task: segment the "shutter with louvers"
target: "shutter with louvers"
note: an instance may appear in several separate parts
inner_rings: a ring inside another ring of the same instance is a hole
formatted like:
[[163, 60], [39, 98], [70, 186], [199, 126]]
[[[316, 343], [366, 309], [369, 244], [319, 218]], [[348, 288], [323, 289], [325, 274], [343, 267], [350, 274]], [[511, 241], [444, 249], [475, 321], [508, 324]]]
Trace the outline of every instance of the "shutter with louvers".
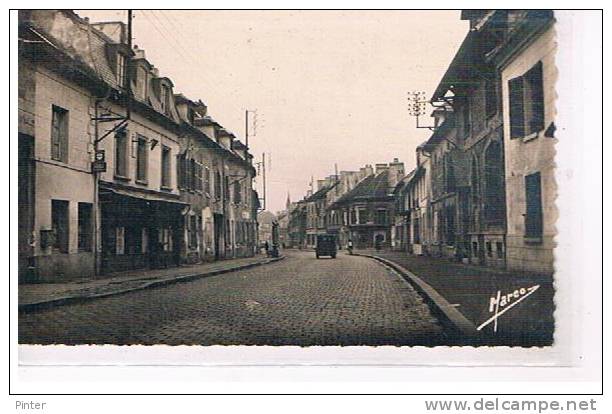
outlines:
[[529, 129], [528, 133], [538, 132], [544, 129], [544, 103], [543, 80], [543, 66], [541, 61], [529, 70], [525, 76], [525, 77], [529, 84], [530, 97], [529, 95], [530, 115], [528, 125]]
[[509, 81], [509, 89], [510, 109], [509, 113], [510, 117], [510, 138], [516, 138], [521, 137], [525, 135], [524, 116], [523, 87], [523, 77], [517, 77]]

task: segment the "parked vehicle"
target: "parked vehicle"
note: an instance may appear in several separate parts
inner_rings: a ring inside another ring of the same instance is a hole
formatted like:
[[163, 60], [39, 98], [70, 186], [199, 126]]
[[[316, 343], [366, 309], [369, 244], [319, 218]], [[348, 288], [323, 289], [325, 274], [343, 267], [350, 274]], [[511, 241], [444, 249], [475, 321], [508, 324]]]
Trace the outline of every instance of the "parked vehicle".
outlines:
[[322, 256], [329, 256], [332, 258], [336, 258], [337, 252], [337, 248], [336, 237], [333, 235], [323, 234], [325, 235], [317, 235], [316, 246], [316, 257], [317, 259]]

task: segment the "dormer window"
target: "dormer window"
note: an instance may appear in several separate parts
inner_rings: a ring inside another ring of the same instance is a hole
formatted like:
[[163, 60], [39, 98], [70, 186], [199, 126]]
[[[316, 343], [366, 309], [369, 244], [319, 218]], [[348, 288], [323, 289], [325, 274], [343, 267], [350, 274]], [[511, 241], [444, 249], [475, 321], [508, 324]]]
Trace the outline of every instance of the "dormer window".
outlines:
[[161, 85], [160, 92], [160, 101], [162, 110], [165, 114], [169, 113], [170, 103], [170, 88], [166, 85]]
[[127, 60], [124, 54], [119, 53], [117, 54], [116, 67], [116, 74], [118, 85], [121, 87], [125, 87], [126, 79], [126, 64]]

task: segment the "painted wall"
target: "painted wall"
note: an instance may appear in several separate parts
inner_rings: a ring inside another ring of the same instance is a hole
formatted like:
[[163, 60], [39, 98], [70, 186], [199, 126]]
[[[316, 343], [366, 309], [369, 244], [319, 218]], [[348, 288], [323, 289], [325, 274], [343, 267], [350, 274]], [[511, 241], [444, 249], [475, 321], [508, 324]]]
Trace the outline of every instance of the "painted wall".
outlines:
[[[543, 64], [545, 128], [554, 121], [556, 112], [555, 105], [555, 83], [557, 76], [557, 70], [555, 64], [555, 54], [556, 48], [554, 27], [551, 27], [514, 58], [502, 71], [502, 88], [504, 112], [504, 135], [507, 212], [507, 264], [510, 269], [524, 270], [540, 272], [552, 272], [554, 259], [553, 250], [555, 245], [554, 238], [556, 232], [555, 225], [558, 215], [555, 203], [557, 188], [554, 176], [555, 139], [544, 137], [544, 131], [540, 131], [535, 137], [510, 139], [509, 116], [509, 103], [508, 80], [524, 74], [540, 60]], [[543, 236], [541, 244], [527, 244], [524, 239], [524, 215], [526, 211], [525, 190], [525, 176], [538, 171], [542, 174]]]

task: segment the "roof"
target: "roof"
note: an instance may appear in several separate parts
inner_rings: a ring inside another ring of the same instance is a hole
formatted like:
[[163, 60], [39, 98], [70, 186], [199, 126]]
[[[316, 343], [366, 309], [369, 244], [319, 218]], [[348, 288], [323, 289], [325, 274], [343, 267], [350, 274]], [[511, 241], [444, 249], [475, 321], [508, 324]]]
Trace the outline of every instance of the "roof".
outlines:
[[489, 71], [488, 65], [484, 62], [484, 51], [482, 50], [485, 43], [483, 40], [484, 36], [479, 32], [475, 31], [470, 31], [466, 36], [435, 91], [431, 100], [434, 101], [439, 100], [446, 95], [448, 90], [462, 83], [471, 83], [472, 79], [479, 73]]
[[446, 138], [446, 134], [455, 127], [455, 115], [451, 112], [440, 126], [436, 128], [428, 140], [424, 143], [418, 146], [428, 152], [430, 152], [442, 141]]
[[406, 187], [413, 178], [417, 170], [416, 168], [410, 172], [403, 177], [397, 184], [394, 189], [393, 193], [396, 194], [400, 193], [402, 189]]
[[328, 192], [332, 189], [337, 185], [337, 182], [334, 182], [334, 183], [328, 186], [323, 187], [317, 191], [312, 195], [304, 200], [302, 201], [307, 202], [312, 202], [325, 198]]
[[362, 200], [386, 198], [389, 197], [388, 169], [376, 175], [371, 175], [365, 178], [360, 182], [350, 191], [338, 199], [335, 204], [338, 204]]

